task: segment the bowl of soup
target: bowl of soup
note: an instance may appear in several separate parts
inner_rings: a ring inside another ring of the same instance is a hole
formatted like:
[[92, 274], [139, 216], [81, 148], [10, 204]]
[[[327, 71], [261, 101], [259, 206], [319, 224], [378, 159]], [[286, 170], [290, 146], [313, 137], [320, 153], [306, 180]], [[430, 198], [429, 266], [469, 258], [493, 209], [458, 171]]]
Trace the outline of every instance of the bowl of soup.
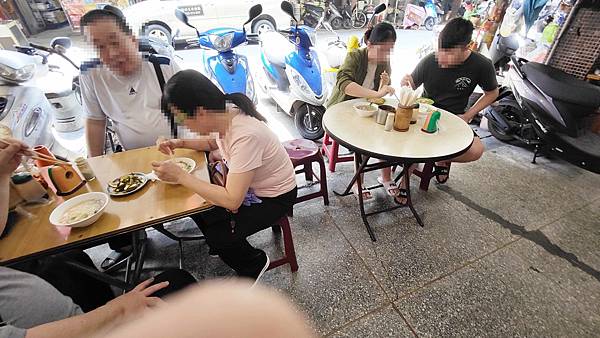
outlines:
[[378, 108], [376, 105], [373, 105], [367, 102], [359, 102], [353, 106], [354, 109], [357, 114], [362, 117], [370, 117], [374, 115], [377, 112]]
[[107, 194], [100, 192], [91, 192], [77, 196], [65, 201], [54, 209], [49, 218], [51, 224], [56, 226], [71, 227], [85, 227], [90, 225], [97, 221], [102, 215], [109, 201], [109, 197]]

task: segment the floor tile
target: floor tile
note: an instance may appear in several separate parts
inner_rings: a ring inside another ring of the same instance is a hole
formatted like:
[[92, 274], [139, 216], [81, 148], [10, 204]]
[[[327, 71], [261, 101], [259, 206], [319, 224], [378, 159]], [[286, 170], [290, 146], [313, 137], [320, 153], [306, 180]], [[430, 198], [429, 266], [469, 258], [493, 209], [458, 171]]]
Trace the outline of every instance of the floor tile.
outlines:
[[394, 308], [390, 305], [355, 321], [329, 336], [327, 337], [340, 338], [353, 338], [357, 337], [366, 338], [392, 337], [396, 338], [405, 337], [414, 337], [413, 333], [408, 327], [404, 320]]

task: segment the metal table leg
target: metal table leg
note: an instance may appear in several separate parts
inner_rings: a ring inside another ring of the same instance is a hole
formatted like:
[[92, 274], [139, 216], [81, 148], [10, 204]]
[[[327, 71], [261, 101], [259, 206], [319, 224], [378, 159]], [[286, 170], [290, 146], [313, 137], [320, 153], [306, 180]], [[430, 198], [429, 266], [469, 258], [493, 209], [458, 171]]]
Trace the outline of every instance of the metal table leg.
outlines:
[[406, 164], [404, 169], [403, 170], [403, 175], [406, 182], [407, 199], [407, 203], [406, 204], [410, 209], [413, 215], [421, 227], [425, 227], [420, 217], [416, 211], [412, 203], [411, 195], [410, 180], [410, 175], [409, 168], [413, 165], [411, 164]]
[[122, 280], [101, 272], [95, 269], [76, 261], [69, 258], [64, 259], [65, 264], [66, 264], [88, 275], [93, 278], [106, 283], [114, 286], [121, 289], [125, 292], [130, 290], [134, 288], [134, 285]]

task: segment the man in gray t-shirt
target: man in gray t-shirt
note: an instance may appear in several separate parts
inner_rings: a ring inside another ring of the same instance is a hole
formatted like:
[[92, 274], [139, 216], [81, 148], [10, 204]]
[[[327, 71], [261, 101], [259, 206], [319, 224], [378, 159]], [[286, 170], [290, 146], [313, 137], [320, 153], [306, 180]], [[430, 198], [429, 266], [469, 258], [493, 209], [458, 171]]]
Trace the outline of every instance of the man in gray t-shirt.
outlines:
[[83, 313], [80, 307], [74, 303], [69, 297], [65, 296], [49, 284], [37, 276], [0, 266], [0, 313], [1, 321], [6, 324], [0, 327], [0, 338], [8, 338], [25, 337], [27, 329], [43, 324], [64, 319]]

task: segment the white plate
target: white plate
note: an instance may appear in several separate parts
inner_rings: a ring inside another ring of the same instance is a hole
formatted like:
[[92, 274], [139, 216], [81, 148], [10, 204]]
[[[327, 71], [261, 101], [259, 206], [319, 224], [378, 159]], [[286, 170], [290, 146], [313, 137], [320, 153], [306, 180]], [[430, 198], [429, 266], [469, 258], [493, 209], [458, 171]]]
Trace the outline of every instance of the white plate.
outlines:
[[[188, 170], [188, 173], [191, 173], [196, 167], [196, 163], [193, 159], [189, 158], [181, 157], [177, 157], [179, 158], [174, 158], [168, 161], [177, 162], [183, 162], [187, 163], [190, 167], [191, 169]], [[158, 178], [156, 178], [160, 181], [169, 184], [177, 184], [175, 183], [161, 180]], [[153, 173], [156, 177], [156, 174], [153, 170], [152, 175]]]
[[[91, 192], [77, 196], [70, 199], [57, 206], [50, 215], [49, 219], [51, 223], [56, 226], [71, 227], [85, 227], [92, 224], [99, 219], [107, 205], [109, 200], [109, 196], [102, 192]], [[64, 213], [72, 207], [73, 207], [88, 200], [93, 200], [95, 199], [102, 200], [103, 204], [100, 210], [91, 216], [78, 222], [67, 224], [61, 223], [60, 219]]]

